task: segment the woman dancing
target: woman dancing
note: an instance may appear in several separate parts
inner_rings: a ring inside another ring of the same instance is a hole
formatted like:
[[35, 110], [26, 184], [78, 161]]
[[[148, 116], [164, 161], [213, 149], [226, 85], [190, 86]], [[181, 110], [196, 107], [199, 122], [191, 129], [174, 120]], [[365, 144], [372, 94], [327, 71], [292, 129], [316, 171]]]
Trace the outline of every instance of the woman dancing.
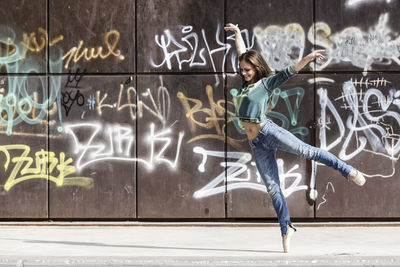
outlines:
[[323, 54], [324, 50], [316, 50], [306, 56], [297, 63], [282, 70], [273, 76], [271, 71], [264, 59], [257, 51], [251, 50], [247, 51], [240, 31], [237, 25], [228, 23], [224, 29], [235, 33], [236, 48], [240, 64], [240, 72], [243, 82], [238, 94], [234, 98], [236, 115], [243, 125], [259, 172], [265, 184], [277, 215], [281, 231], [283, 249], [285, 253], [289, 252], [290, 242], [292, 236], [296, 230], [291, 222], [286, 200], [281, 190], [275, 151], [280, 150], [322, 163], [340, 172], [347, 180], [351, 180], [361, 187], [365, 182], [365, 178], [361, 173], [329, 152], [306, 144], [288, 131], [278, 126], [266, 117], [272, 106], [271, 96], [273, 90], [281, 85], [296, 74], [311, 61], [324, 58]]

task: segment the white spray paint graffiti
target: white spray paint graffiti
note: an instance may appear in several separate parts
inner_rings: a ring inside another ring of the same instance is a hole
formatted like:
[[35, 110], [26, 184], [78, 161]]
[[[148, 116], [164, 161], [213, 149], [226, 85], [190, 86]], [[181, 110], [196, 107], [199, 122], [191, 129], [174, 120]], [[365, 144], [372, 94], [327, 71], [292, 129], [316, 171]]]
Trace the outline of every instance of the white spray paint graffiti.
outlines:
[[[371, 64], [390, 65], [393, 61], [400, 65], [400, 36], [393, 40], [393, 36], [399, 36], [387, 26], [389, 19], [388, 12], [381, 15], [376, 25], [370, 28], [369, 32], [365, 32], [356, 27], [350, 27], [346, 28], [339, 33], [332, 34], [330, 26], [324, 22], [317, 22], [309, 28], [307, 36], [308, 40], [313, 44], [320, 46], [326, 50], [326, 61], [317, 61], [317, 69], [325, 69], [329, 64], [334, 64], [344, 62], [350, 63], [357, 67], [367, 70], [371, 69]], [[264, 29], [258, 26], [254, 28], [254, 32], [257, 42], [261, 48], [262, 54], [272, 69], [281, 69], [287, 66], [292, 65], [302, 58], [305, 45], [305, 37], [303, 27], [295, 22], [282, 27], [274, 25], [270, 25]], [[314, 68], [313, 62], [310, 66]]]
[[[392, 109], [400, 109], [400, 91], [391, 89], [388, 96], [384, 96], [381, 91], [375, 88], [366, 89], [363, 94], [362, 89], [358, 93], [354, 84], [364, 84], [364, 83], [349, 81], [344, 83], [342, 88], [343, 92], [341, 97], [335, 99], [335, 101], [343, 101], [341, 108], [352, 112], [348, 116], [345, 125], [337, 110], [328, 96], [327, 89], [319, 88], [317, 91], [321, 108], [321, 118], [319, 119], [321, 148], [328, 151], [339, 145], [341, 146], [339, 156], [342, 160], [347, 161], [357, 156], [362, 152], [366, 152], [385, 157], [392, 161], [393, 170], [392, 174], [372, 174], [366, 176], [373, 177], [375, 176], [384, 178], [391, 177], [394, 173], [394, 162], [398, 160], [400, 149], [400, 136], [394, 132], [394, 127], [400, 127], [400, 114]], [[327, 115], [328, 110], [332, 116], [338, 129], [337, 138], [333, 140], [330, 144], [327, 144], [327, 131], [334, 130], [329, 127], [333, 123]], [[380, 80], [366, 81], [367, 84], [390, 83], [382, 79]], [[354, 151], [349, 151], [349, 143], [355, 143], [357, 146]], [[394, 121], [397, 125], [389, 125], [384, 121]], [[390, 106], [392, 110], [388, 110]]]
[[[154, 59], [150, 59], [150, 64], [157, 69], [166, 66], [170, 71], [173, 67], [175, 60], [178, 64], [178, 69], [182, 71], [182, 66], [187, 64], [190, 68], [197, 67], [204, 67], [210, 63], [214, 72], [220, 71], [224, 73], [225, 71], [225, 65], [231, 48], [236, 46], [232, 44], [221, 42], [222, 36], [221, 34], [222, 30], [221, 24], [217, 24], [217, 28], [215, 38], [218, 47], [214, 49], [210, 48], [210, 43], [207, 39], [205, 30], [203, 28], [200, 34], [193, 32], [193, 27], [189, 25], [187, 26], [180, 26], [180, 33], [176, 34], [183, 36], [176, 39], [171, 29], [165, 29], [163, 34], [159, 35], [155, 35], [155, 42], [162, 51], [164, 57], [161, 63], [155, 63]], [[245, 38], [246, 44], [249, 49], [253, 47], [254, 43], [254, 35], [250, 43], [248, 30], [246, 29], [241, 31]], [[217, 66], [214, 59], [214, 55], [221, 52], [224, 53], [222, 64], [219, 69]], [[236, 70], [237, 59], [236, 54], [232, 53], [231, 56], [231, 62], [235, 72]], [[228, 41], [234, 41], [234, 35], [226, 36]], [[217, 73], [215, 76], [216, 82], [215, 86], [217, 86], [220, 81]]]
[[325, 69], [329, 64], [333, 64], [343, 62], [347, 62], [357, 67], [367, 70], [371, 69], [371, 64], [390, 65], [393, 61], [400, 65], [400, 53], [399, 49], [400, 45], [400, 36], [393, 40], [393, 36], [399, 35], [393, 31], [387, 26], [389, 19], [388, 12], [380, 16], [378, 23], [367, 32], [365, 32], [356, 27], [349, 27], [338, 33], [332, 34], [329, 25], [323, 22], [317, 22], [314, 27], [310, 27], [308, 34], [308, 40], [315, 45], [320, 46], [326, 49], [326, 61], [317, 61], [317, 69]]
[[261, 48], [262, 52], [261, 53], [272, 70], [280, 70], [287, 66], [295, 64], [303, 57], [305, 42], [305, 34], [301, 24], [293, 23], [282, 27], [274, 25], [269, 26], [264, 29], [260, 27], [255, 27], [254, 32], [257, 42]]
[[319, 210], [321, 206], [322, 205], [326, 203], [327, 202], [326, 195], [328, 192], [330, 186], [332, 192], [335, 193], [335, 190], [333, 184], [330, 182], [328, 182], [326, 186], [325, 191], [322, 197], [322, 199], [323, 201], [319, 203], [318, 207], [317, 205], [317, 210]]
[[[309, 28], [307, 38], [313, 44], [326, 49], [326, 60], [317, 62], [316, 67], [321, 70], [325, 68], [330, 64], [337, 64], [343, 62], [350, 63], [364, 70], [369, 70], [373, 64], [388, 65], [394, 62], [400, 65], [400, 37], [393, 39], [397, 34], [388, 27], [389, 15], [386, 13], [381, 15], [376, 25], [366, 32], [356, 27], [349, 27], [336, 34], [332, 34], [331, 29], [325, 22], [317, 22]], [[228, 62], [235, 72], [237, 72], [237, 56], [234, 47], [235, 38], [234, 34], [227, 36], [227, 41], [232, 43], [221, 43], [221, 26], [217, 23], [216, 38], [217, 48], [211, 49], [204, 28], [200, 34], [193, 32], [193, 26], [180, 26], [180, 32], [174, 35], [173, 30], [165, 29], [163, 34], [155, 36], [155, 43], [162, 50], [163, 60], [156, 64], [152, 58], [149, 63], [156, 68], [166, 67], [171, 71], [175, 62], [180, 71], [185, 64], [192, 68], [206, 67], [210, 63], [214, 72], [218, 70], [223, 73], [224, 77], [236, 75], [236, 74], [225, 74], [225, 66]], [[305, 45], [305, 31], [299, 23], [292, 23], [284, 26], [271, 25], [265, 28], [255, 26], [251, 36], [247, 29], [241, 31], [247, 49], [253, 49], [255, 39], [260, 47], [262, 54], [272, 70], [278, 70], [295, 63], [303, 57]], [[217, 67], [214, 59], [216, 53], [223, 53], [223, 60], [221, 66]], [[217, 86], [220, 81], [216, 73], [215, 77]], [[355, 1], [348, 3], [356, 6]], [[310, 67], [315, 68], [314, 63], [311, 63]]]
[[[202, 160], [198, 167], [199, 172], [205, 172], [205, 166], [209, 157], [214, 157], [221, 158], [220, 166], [227, 169], [227, 190], [229, 191], [237, 189], [249, 189], [267, 192], [265, 185], [262, 181], [259, 173], [256, 170], [256, 179], [251, 175], [251, 171], [248, 165], [255, 166], [255, 162], [251, 161], [252, 157], [250, 153], [240, 152], [227, 152], [227, 159], [236, 159], [236, 161], [226, 162], [223, 160], [225, 157], [225, 152], [221, 151], [216, 151], [206, 150], [199, 146], [193, 148], [194, 153], [202, 154]], [[281, 159], [277, 159], [279, 173], [282, 191], [285, 197], [288, 197], [295, 192], [308, 189], [308, 185], [299, 185], [302, 179], [302, 174], [295, 172], [299, 167], [298, 163], [289, 170], [285, 172], [284, 165], [284, 161]], [[205, 186], [194, 193], [194, 198], [202, 198], [207, 197], [225, 192], [225, 172], [224, 169], [221, 173]], [[294, 178], [294, 180], [287, 188], [285, 184], [286, 181]]]
[[363, 4], [367, 4], [377, 2], [375, 3], [379, 3], [386, 2], [388, 4], [389, 4], [393, 1], [391, 0], [347, 0], [345, 4], [346, 7], [350, 8], [354, 8], [358, 7]]
[[[105, 161], [139, 162], [144, 163], [146, 167], [150, 170], [154, 168], [156, 164], [165, 164], [172, 169], [176, 169], [178, 165], [178, 161], [183, 137], [184, 133], [180, 131], [177, 143], [175, 157], [172, 159], [165, 158], [165, 153], [167, 149], [171, 149], [172, 137], [171, 138], [172, 130], [169, 128], [155, 131], [155, 125], [151, 123], [148, 138], [150, 153], [149, 159], [144, 159], [132, 157], [131, 152], [135, 137], [131, 126], [118, 124], [103, 125], [96, 122], [90, 123], [66, 124], [64, 127], [65, 133], [70, 135], [74, 141], [74, 145], [73, 153], [77, 155], [76, 168], [79, 171], [89, 165], [99, 163]], [[81, 136], [86, 136], [81, 132], [89, 133], [89, 137], [85, 139], [80, 139]], [[157, 152], [156, 146], [161, 147]]]

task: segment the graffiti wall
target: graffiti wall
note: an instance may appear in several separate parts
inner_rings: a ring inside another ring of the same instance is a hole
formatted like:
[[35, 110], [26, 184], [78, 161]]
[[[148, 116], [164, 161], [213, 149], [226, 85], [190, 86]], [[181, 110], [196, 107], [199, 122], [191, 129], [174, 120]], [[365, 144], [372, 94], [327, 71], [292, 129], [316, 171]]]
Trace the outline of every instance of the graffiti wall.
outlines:
[[277, 71], [298, 61], [314, 49], [325, 49], [326, 59], [309, 64], [297, 75], [273, 92], [272, 107], [269, 118], [307, 143], [329, 151], [364, 173], [368, 182], [361, 188], [347, 181], [337, 172], [325, 166], [282, 152], [277, 153], [281, 186], [293, 218], [399, 218], [400, 166], [397, 161], [400, 153], [400, 2], [392, 0], [346, 0], [326, 2], [322, 0], [263, 1], [223, 0], [120, 0], [110, 1], [52, 0], [14, 1], [0, 0], [0, 200], [0, 219], [171, 219], [274, 218], [275, 214], [264, 184], [257, 170], [246, 136], [234, 114], [233, 96], [241, 84], [234, 35], [222, 29], [227, 22], [238, 23], [247, 47], [261, 52], [273, 71]]

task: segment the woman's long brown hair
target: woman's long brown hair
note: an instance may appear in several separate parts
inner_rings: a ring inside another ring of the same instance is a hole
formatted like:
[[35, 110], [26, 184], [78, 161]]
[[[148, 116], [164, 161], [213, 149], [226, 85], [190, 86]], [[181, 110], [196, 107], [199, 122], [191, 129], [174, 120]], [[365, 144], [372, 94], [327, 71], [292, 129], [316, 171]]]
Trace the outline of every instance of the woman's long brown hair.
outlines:
[[255, 50], [248, 50], [248, 51], [239, 56], [239, 63], [243, 60], [247, 62], [248, 63], [253, 65], [256, 71], [256, 74], [254, 78], [256, 82], [257, 81], [265, 77], [272, 75], [272, 72], [268, 65], [260, 53]]

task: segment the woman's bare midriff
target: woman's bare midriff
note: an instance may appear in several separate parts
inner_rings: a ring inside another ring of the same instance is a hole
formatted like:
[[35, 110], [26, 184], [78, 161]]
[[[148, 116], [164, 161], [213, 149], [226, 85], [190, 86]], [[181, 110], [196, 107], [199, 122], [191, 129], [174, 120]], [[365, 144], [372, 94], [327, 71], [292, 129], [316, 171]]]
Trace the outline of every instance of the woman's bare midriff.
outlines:
[[261, 128], [262, 124], [263, 123], [245, 122], [241, 121], [243, 122], [241, 122], [245, 129], [248, 140], [252, 140], [256, 138]]

